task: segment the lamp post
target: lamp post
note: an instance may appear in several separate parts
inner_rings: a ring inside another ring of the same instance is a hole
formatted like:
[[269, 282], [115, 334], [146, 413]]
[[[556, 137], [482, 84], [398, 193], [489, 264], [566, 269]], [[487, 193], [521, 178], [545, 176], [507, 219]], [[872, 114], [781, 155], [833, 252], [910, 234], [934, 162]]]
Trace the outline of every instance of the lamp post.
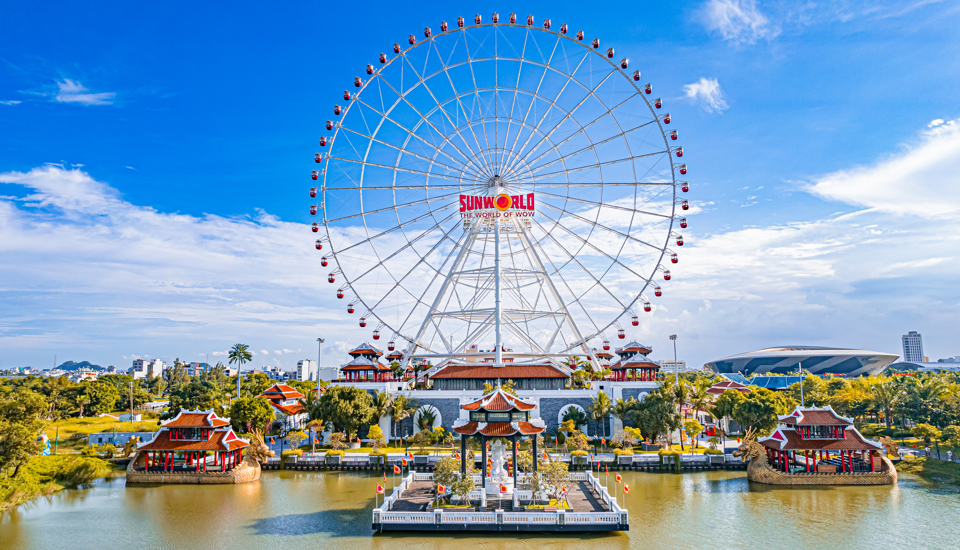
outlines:
[[669, 336], [669, 340], [673, 341], [674, 352], [675, 360], [674, 358], [675, 380], [679, 384], [679, 370], [677, 361], [677, 357], [676, 344], [677, 336], [678, 335], [674, 334]]
[[320, 388], [320, 375], [322, 352], [322, 345], [325, 341], [324, 338], [317, 337], [318, 347], [318, 363], [316, 391], [317, 394], [316, 397], [319, 398]]

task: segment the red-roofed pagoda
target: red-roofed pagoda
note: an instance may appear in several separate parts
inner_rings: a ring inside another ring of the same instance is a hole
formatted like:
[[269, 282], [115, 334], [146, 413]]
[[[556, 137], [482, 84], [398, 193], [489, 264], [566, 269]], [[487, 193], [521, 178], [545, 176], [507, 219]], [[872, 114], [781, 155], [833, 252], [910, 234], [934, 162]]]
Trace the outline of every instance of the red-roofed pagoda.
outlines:
[[[462, 409], [469, 411], [469, 420], [458, 419], [453, 426], [453, 431], [461, 435], [461, 473], [466, 474], [466, 437], [479, 437], [482, 451], [482, 464], [487, 464], [486, 443], [488, 439], [506, 439], [511, 441], [513, 464], [517, 464], [517, 439], [534, 435], [532, 448], [533, 472], [538, 470], [538, 454], [536, 436], [544, 432], [545, 426], [542, 420], [529, 418], [530, 411], [535, 409], [536, 405], [506, 393], [499, 387], [474, 402], [461, 405]], [[514, 482], [516, 481], [517, 469], [513, 469]], [[486, 487], [486, 475], [483, 475], [483, 486]]]
[[653, 350], [649, 347], [636, 342], [632, 342], [616, 350], [621, 359], [613, 363], [609, 367], [613, 374], [613, 381], [627, 381], [629, 372], [629, 380], [648, 382], [658, 380], [660, 367], [657, 363], [651, 361], [646, 357]]
[[740, 451], [743, 456], [750, 458], [747, 477], [752, 481], [775, 484], [823, 484], [874, 485], [896, 483], [897, 474], [893, 464], [886, 458], [883, 446], [865, 439], [855, 427], [851, 418], [840, 416], [828, 405], [823, 407], [797, 408], [790, 414], [778, 417], [779, 425], [770, 436], [757, 439], [755, 443], [746, 440]]
[[287, 384], [277, 383], [270, 387], [257, 397], [266, 399], [277, 413], [278, 419], [285, 429], [291, 429], [302, 428], [308, 417], [308, 413], [302, 400], [305, 396]]
[[[233, 432], [228, 418], [218, 417], [212, 410], [198, 411], [180, 411], [177, 416], [161, 423], [161, 428], [154, 435], [153, 439], [138, 446], [136, 454], [128, 467], [127, 482], [150, 482], [235, 483], [259, 478], [259, 465], [255, 459], [244, 462], [245, 451], [250, 447], [250, 441], [239, 437]], [[256, 475], [248, 480], [253, 475], [246, 471], [240, 476], [215, 476], [206, 481], [187, 480], [175, 477], [166, 480], [152, 476], [143, 477], [136, 474], [181, 474], [194, 473], [223, 474], [232, 473], [244, 466], [250, 468], [256, 465]]]

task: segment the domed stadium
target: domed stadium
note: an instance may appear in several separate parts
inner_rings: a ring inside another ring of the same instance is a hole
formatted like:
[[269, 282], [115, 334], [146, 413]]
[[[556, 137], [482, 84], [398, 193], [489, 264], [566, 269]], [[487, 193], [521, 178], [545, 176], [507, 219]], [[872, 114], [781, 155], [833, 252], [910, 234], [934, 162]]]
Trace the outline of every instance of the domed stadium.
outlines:
[[800, 367], [814, 375], [825, 375], [830, 374], [848, 377], [878, 374], [897, 359], [899, 355], [865, 350], [809, 346], [783, 346], [766, 348], [731, 356], [707, 363], [706, 366], [715, 372], [723, 374], [739, 373], [748, 376], [756, 374], [790, 374], [797, 373]]

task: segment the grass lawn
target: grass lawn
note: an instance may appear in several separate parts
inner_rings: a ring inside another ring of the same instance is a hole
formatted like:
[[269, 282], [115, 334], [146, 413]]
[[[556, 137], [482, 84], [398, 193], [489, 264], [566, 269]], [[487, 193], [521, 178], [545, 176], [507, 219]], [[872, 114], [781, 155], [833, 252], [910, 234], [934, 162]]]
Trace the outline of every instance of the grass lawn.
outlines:
[[98, 458], [75, 456], [60, 455], [50, 456], [31, 457], [25, 465], [21, 467], [16, 477], [0, 477], [0, 512], [37, 497], [55, 493], [67, 487], [79, 485], [110, 474], [113, 469], [109, 463]]
[[58, 452], [78, 452], [87, 445], [87, 435], [98, 432], [111, 432], [115, 429], [119, 432], [152, 432], [159, 429], [157, 421], [129, 422], [120, 422], [110, 417], [88, 417], [84, 418], [75, 418], [61, 419], [49, 425], [45, 432], [49, 436], [52, 448], [59, 428], [59, 439]]
[[921, 457], [921, 458], [900, 461], [896, 465], [898, 472], [914, 474], [934, 482], [960, 487], [960, 464]]

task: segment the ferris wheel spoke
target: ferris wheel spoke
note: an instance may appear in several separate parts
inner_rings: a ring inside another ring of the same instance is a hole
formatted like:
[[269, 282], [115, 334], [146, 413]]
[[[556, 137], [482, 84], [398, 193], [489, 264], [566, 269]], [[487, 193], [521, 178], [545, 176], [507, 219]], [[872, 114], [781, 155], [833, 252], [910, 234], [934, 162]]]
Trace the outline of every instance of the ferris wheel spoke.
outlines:
[[[429, 172], [396, 166], [391, 166], [368, 161], [351, 159], [343, 157], [338, 157], [330, 155], [328, 159], [352, 163], [379, 168], [392, 171], [397, 171], [422, 176], [428, 179], [433, 178], [460, 183], [466, 185], [474, 185], [476, 182], [463, 182], [463, 176], [457, 178], [438, 173]], [[429, 188], [433, 186], [426, 186]]]
[[[504, 149], [500, 156], [497, 165], [497, 173], [502, 175], [506, 172], [505, 168], [506, 156], [506, 144], [509, 140], [511, 124], [508, 122], [513, 120], [514, 110], [519, 94], [520, 81], [524, 63], [520, 63], [517, 72], [517, 76], [516, 83], [513, 89], [514, 92], [510, 107], [510, 112], [507, 118], [508, 123], [504, 135]], [[526, 49], [529, 38], [529, 30], [524, 35], [523, 45], [521, 49], [520, 59], [526, 58]], [[499, 139], [497, 145], [499, 148]], [[499, 96], [499, 91], [496, 95]]]
[[372, 236], [368, 237], [350, 245], [339, 251], [334, 251], [338, 254], [341, 254], [362, 245], [367, 244], [378, 238], [388, 235], [407, 226], [432, 216], [435, 212], [428, 212], [417, 217], [380, 232]]
[[607, 208], [625, 212], [641, 214], [653, 216], [668, 219], [670, 219], [674, 216], [664, 214], [620, 206], [607, 202], [592, 201], [578, 198], [568, 195], [561, 195], [537, 190], [537, 194], [545, 195], [568, 201], [595, 206], [599, 208]]
[[543, 203], [542, 205], [555, 211], [559, 212], [583, 222], [610, 232], [629, 240], [641, 244], [662, 252], [662, 248], [622, 232], [609, 227], [596, 221], [588, 219], [573, 213], [563, 208], [557, 207], [548, 203]]
[[[478, 153], [473, 150], [469, 143], [459, 130], [457, 126], [450, 117], [450, 116], [442, 106], [442, 104], [427, 84], [423, 76], [408, 61], [408, 64], [421, 84], [436, 104], [438, 109], [442, 113], [466, 147], [470, 149], [471, 157], [464, 158], [475, 158]], [[436, 49], [435, 43], [432, 43], [438, 58], [445, 68], [446, 64], [440, 54]], [[428, 118], [421, 114], [414, 108], [417, 113], [420, 114], [424, 121], [429, 122]], [[451, 142], [450, 142], [461, 154], [465, 154]], [[476, 136], [471, 126], [471, 131], [476, 141]], [[480, 147], [478, 140], [477, 142], [478, 147]], [[387, 86], [392, 86], [387, 82]], [[431, 122], [431, 126], [436, 128]], [[409, 101], [406, 102], [410, 105]]]
[[377, 138], [349, 128], [343, 127], [342, 129], [348, 132], [355, 134], [360, 137], [368, 139], [371, 141], [395, 150], [403, 155], [409, 155], [426, 162], [443, 167], [453, 172], [463, 171], [467, 166], [462, 164], [459, 168], [437, 161], [436, 158], [430, 158], [419, 154], [413, 151], [387, 142]]
[[[532, 160], [528, 163], [532, 164], [541, 159], [552, 151], [556, 150], [570, 140], [579, 135], [584, 132], [595, 124], [603, 120], [609, 115], [635, 97], [636, 96], [632, 96], [609, 108], [605, 112], [588, 123], [581, 126], [581, 128], [559, 141], [550, 149], [549, 149], [536, 158]], [[656, 122], [655, 119], [631, 129], [621, 133], [626, 134]]]
[[[527, 119], [533, 107], [536, 102], [536, 98], [540, 97], [540, 90], [547, 74], [550, 69], [549, 68], [560, 42], [559, 37], [556, 43], [555, 43], [548, 60], [543, 66], [544, 70], [542, 75], [541, 75], [529, 105], [528, 105], [523, 117], [520, 122], [520, 127], [528, 126]], [[517, 144], [521, 132], [518, 130], [510, 149], [519, 156], [519, 151], [517, 148]]]
[[[473, 81], [473, 88], [477, 105], [481, 113], [481, 120], [483, 117], [483, 104], [479, 94], [478, 86], [472, 60], [468, 65], [470, 70], [471, 77]], [[487, 167], [493, 167], [495, 164], [492, 158], [483, 157], [482, 152], [486, 149], [481, 147], [480, 149], [481, 155]], [[485, 123], [481, 125], [485, 140], [486, 148], [489, 150], [490, 142]], [[464, 46], [469, 60], [470, 54], [469, 45], [466, 39], [464, 41]], [[494, 87], [494, 100], [496, 100], [496, 84]], [[474, 133], [471, 125], [471, 131]], [[493, 36], [497, 36], [495, 32]]]
[[[401, 208], [405, 208], [423, 204], [428, 204], [431, 202], [458, 195], [458, 193], [449, 193], [433, 197], [429, 197], [408, 202], [401, 203], [373, 210], [357, 212], [359, 213], [326, 220], [327, 223], [334, 223], [345, 220], [368, 215], [376, 214], [388, 211], [394, 211]], [[362, 191], [369, 188], [362, 188], [357, 191]], [[384, 189], [397, 189], [388, 187]], [[432, 186], [428, 189], [434, 189]]]
[[[626, 136], [628, 134], [637, 130], [641, 129], [654, 123], [654, 121], [650, 121], [620, 132], [601, 141], [593, 142], [589, 145], [566, 155], [568, 157], [574, 157], [587, 151], [596, 149], [596, 147], [600, 146]], [[561, 161], [555, 159], [540, 166], [535, 163], [540, 160], [549, 153], [557, 150], [563, 142], [559, 142], [536, 158], [531, 160], [528, 164], [535, 169], [545, 168]], [[572, 135], [579, 134], [586, 127], [585, 126]]]
[[[375, 312], [376, 308], [397, 288], [400, 287], [404, 280], [409, 276], [422, 264], [426, 263], [428, 257], [440, 247], [445, 242], [449, 240], [454, 246], [456, 242], [448, 236], [457, 228], [457, 224], [452, 224], [449, 230], [428, 249], [428, 251], [420, 256], [420, 258], [409, 271], [397, 280], [392, 288], [383, 295], [377, 303], [367, 309]], [[350, 282], [351, 285], [354, 284], [366, 275], [380, 267], [389, 260], [395, 257], [408, 248], [412, 248], [414, 244], [427, 237], [430, 233], [438, 228], [445, 222], [453, 218], [457, 214], [455, 212], [443, 220], [439, 221], [431, 228], [425, 231], [407, 243], [385, 258], [381, 259], [379, 263]]]
[[534, 173], [536, 177], [544, 178], [549, 177], [587, 170], [598, 169], [609, 166], [626, 162], [631, 162], [638, 159], [661, 155], [669, 152], [665, 150], [656, 152], [638, 155], [633, 155], [619, 159], [570, 168], [565, 168], [564, 170], [539, 174]]
[[[324, 191], [355, 191], [378, 190], [436, 190], [459, 189], [470, 191], [471, 185], [406, 185], [368, 186], [366, 185], [354, 187], [326, 187], [320, 188]], [[473, 187], [477, 186], [474, 183]]]
[[[555, 220], [557, 227], [576, 239], [586, 246], [605, 257], [610, 261], [620, 266], [638, 278], [642, 281], [647, 282], [647, 280], [642, 274], [638, 273], [631, 268], [592, 243], [585, 239], [579, 234], [560, 224], [558, 220]], [[547, 216], [550, 220], [554, 219]]]
[[[461, 165], [466, 166], [466, 162], [455, 157], [437, 145], [427, 140], [422, 136], [410, 129], [404, 126], [392, 118], [386, 113], [380, 111], [358, 98], [356, 98], [357, 103], [363, 105], [408, 134], [409, 136], [414, 137], [424, 144], [431, 148], [436, 150], [452, 161]], [[463, 151], [461, 151], [447, 139], [443, 143], [450, 143], [463, 156]], [[465, 154], [464, 156], [465, 161], [469, 159]], [[390, 84], [385, 82], [388, 86]]]
[[574, 76], [586, 60], [592, 53], [588, 50], [578, 63], [575, 69], [571, 71], [557, 95], [558, 99], [563, 94], [570, 82], [575, 82], [583, 88], [588, 90], [587, 95], [571, 110], [567, 111], [565, 115], [549, 133], [543, 134], [539, 140], [529, 150], [527, 147], [534, 135], [536, 135], [541, 125], [553, 108], [560, 108], [555, 101], [551, 103], [551, 107], [546, 110], [538, 121], [533, 130], [518, 151], [521, 152], [525, 150], [532, 152], [536, 150], [539, 145], [548, 139], [550, 135], [575, 113], [577, 109], [591, 97], [595, 97], [594, 91], [604, 84], [611, 75], [615, 74], [615, 70], [608, 73], [594, 89], [590, 89], [582, 83]]

